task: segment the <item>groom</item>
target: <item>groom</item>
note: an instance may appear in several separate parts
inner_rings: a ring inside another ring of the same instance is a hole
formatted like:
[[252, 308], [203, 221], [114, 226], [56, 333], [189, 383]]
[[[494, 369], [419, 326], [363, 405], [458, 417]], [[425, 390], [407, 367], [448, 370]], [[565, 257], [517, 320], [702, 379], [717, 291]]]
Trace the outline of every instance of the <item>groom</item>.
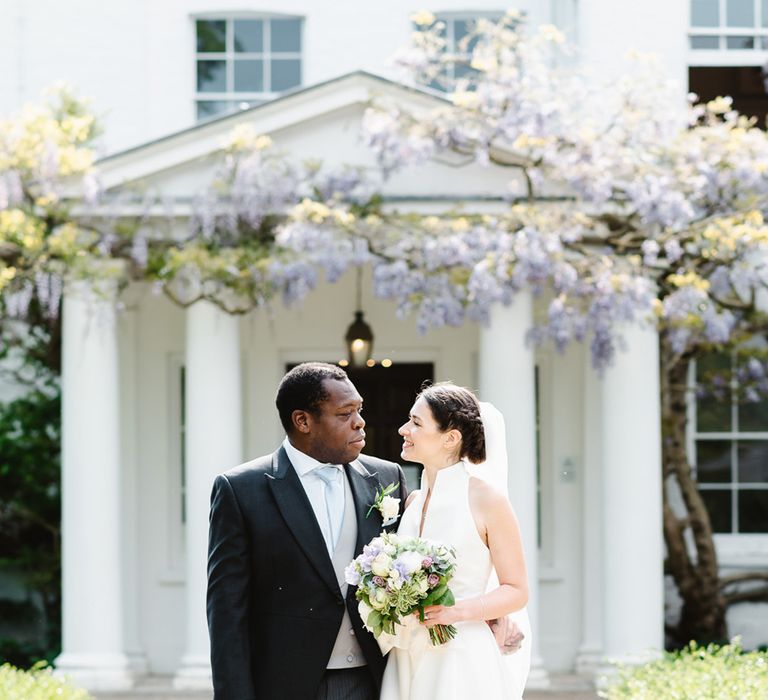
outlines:
[[404, 477], [399, 465], [359, 454], [365, 445], [361, 397], [342, 369], [325, 363], [305, 363], [294, 368], [282, 378], [275, 401], [287, 437], [277, 450], [216, 477], [211, 498], [207, 606], [215, 700], [309, 700], [324, 699], [376, 700], [385, 663], [374, 637], [363, 628], [352, 589], [344, 583], [344, 568], [383, 527], [382, 515], [375, 508], [368, 514], [380, 488], [394, 482], [402, 513], [406, 492]]

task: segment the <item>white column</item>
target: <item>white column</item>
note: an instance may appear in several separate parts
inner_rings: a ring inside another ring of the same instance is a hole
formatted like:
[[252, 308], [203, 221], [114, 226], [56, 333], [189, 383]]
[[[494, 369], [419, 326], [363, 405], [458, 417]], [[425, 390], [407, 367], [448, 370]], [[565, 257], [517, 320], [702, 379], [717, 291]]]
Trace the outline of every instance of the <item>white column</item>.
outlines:
[[186, 645], [180, 668], [174, 681], [175, 687], [184, 689], [211, 688], [209, 645], [206, 616], [206, 575], [209, 501], [213, 480], [216, 475], [237, 465], [242, 461], [242, 443], [241, 356], [240, 352], [239, 317], [227, 314], [208, 302], [197, 302], [187, 311], [185, 376], [186, 380], [185, 425], [186, 483]]
[[57, 671], [71, 676], [76, 683], [92, 690], [124, 689], [132, 686], [128, 659], [124, 652], [123, 625], [123, 585], [121, 536], [119, 378], [114, 285], [104, 284], [95, 294], [86, 283], [77, 283], [67, 287], [63, 307], [62, 375], [62, 579], [63, 652], [56, 660]]
[[524, 545], [529, 582], [528, 612], [532, 630], [532, 660], [528, 688], [547, 687], [548, 679], [539, 650], [538, 580], [536, 438], [535, 365], [533, 350], [525, 344], [525, 334], [533, 324], [533, 301], [529, 292], [525, 291], [518, 294], [513, 305], [509, 307], [496, 306], [492, 309], [490, 327], [480, 329], [479, 375], [481, 400], [492, 402], [504, 415], [509, 459], [509, 485], [512, 503], [519, 521]]
[[602, 471], [602, 442], [601, 438], [602, 416], [601, 402], [602, 384], [592, 364], [591, 352], [585, 347], [583, 371], [584, 387], [583, 399], [584, 463], [582, 485], [582, 564], [581, 641], [575, 662], [576, 672], [592, 678], [600, 668], [603, 656], [602, 627], [602, 551], [603, 547], [601, 495]]
[[118, 337], [120, 352], [120, 369], [121, 379], [120, 406], [121, 436], [122, 490], [123, 589], [124, 650], [129, 660], [131, 669], [135, 677], [145, 676], [148, 671], [148, 662], [141, 643], [140, 578], [141, 563], [145, 555], [139, 543], [139, 529], [144, 508], [140, 495], [138, 450], [142, 436], [138, 431], [137, 416], [141, 408], [138, 387], [139, 382], [138, 349], [138, 305], [126, 300], [128, 305], [121, 312]]
[[661, 436], [658, 337], [655, 330], [633, 326], [622, 331], [628, 346], [627, 351], [618, 351], [613, 365], [606, 371], [602, 384], [602, 474], [603, 590], [603, 650], [607, 659], [627, 662], [640, 661], [663, 648], [663, 624], [664, 620], [661, 458]]

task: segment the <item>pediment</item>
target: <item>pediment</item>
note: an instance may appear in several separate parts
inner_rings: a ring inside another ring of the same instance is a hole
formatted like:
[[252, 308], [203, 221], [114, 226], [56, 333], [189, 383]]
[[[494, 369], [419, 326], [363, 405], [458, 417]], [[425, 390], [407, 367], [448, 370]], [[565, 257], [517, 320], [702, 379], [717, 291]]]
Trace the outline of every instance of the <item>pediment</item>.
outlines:
[[[211, 121], [107, 157], [97, 163], [101, 181], [109, 192], [115, 194], [128, 189], [150, 190], [166, 200], [181, 203], [190, 201], [214, 179], [223, 146], [232, 130], [239, 125], [248, 124], [258, 133], [270, 134], [277, 149], [296, 160], [319, 160], [330, 165], [346, 164], [375, 168], [373, 154], [362, 141], [360, 133], [363, 113], [372, 100], [388, 100], [416, 112], [427, 111], [445, 102], [437, 93], [411, 87], [365, 72], [355, 72], [321, 84], [304, 88], [265, 104]], [[496, 202], [505, 194], [511, 175], [509, 169], [465, 163], [458, 157], [447, 156], [395, 175], [383, 184], [382, 192], [389, 199], [418, 206], [423, 201], [429, 208], [452, 205], [458, 200], [483, 203]]]

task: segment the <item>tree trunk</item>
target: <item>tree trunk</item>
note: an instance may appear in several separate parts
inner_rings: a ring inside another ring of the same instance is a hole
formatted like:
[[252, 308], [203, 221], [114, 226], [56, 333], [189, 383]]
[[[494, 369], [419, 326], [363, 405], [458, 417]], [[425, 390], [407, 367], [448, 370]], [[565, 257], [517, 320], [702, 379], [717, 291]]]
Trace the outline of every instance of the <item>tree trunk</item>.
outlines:
[[[700, 642], [719, 641], [728, 638], [725, 618], [726, 602], [720, 587], [718, 563], [709, 516], [693, 475], [686, 451], [687, 407], [687, 375], [692, 356], [675, 354], [662, 333], [661, 340], [661, 384], [664, 486], [663, 493], [663, 528], [667, 551], [665, 570], [674, 580], [683, 602], [680, 620], [671, 631], [677, 645], [683, 645], [694, 639]], [[671, 505], [671, 493], [676, 483], [687, 515], [679, 518]]]

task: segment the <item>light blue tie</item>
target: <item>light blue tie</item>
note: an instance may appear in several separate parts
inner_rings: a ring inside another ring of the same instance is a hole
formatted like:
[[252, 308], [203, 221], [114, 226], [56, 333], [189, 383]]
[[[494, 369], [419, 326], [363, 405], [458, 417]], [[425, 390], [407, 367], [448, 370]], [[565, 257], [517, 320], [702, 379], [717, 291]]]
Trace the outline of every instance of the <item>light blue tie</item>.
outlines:
[[326, 540], [330, 555], [332, 555], [338, 541], [344, 513], [344, 492], [341, 468], [334, 465], [324, 465], [316, 468], [314, 472], [324, 483], [324, 492], [328, 529]]

